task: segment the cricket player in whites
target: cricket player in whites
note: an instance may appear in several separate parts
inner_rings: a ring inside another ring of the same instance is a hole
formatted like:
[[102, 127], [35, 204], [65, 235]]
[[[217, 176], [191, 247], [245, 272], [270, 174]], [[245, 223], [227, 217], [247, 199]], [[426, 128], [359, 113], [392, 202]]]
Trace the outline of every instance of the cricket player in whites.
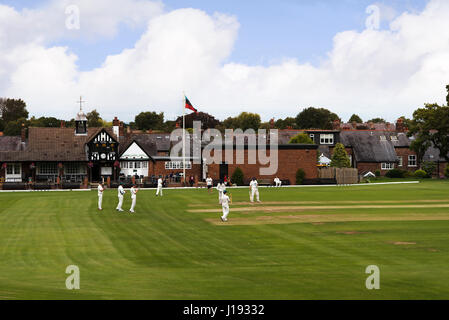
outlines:
[[102, 204], [104, 188], [103, 183], [100, 183], [98, 186], [98, 210], [103, 210], [102, 208]]
[[207, 188], [208, 188], [208, 192], [209, 194], [212, 190], [213, 185], [213, 181], [211, 177], [209, 175], [206, 180]]
[[118, 188], [118, 198], [119, 202], [117, 207], [116, 208], [117, 211], [123, 211], [122, 207], [125, 191], [122, 184], [121, 182]]
[[223, 193], [221, 201], [223, 212], [221, 219], [223, 222], [227, 222], [228, 221], [227, 217], [229, 213], [229, 206], [230, 202], [232, 205], [232, 195], [229, 197], [226, 190], [224, 190]]
[[274, 182], [275, 182], [275, 186], [277, 187], [281, 187], [282, 181], [277, 177], [275, 177]]
[[250, 201], [253, 202], [254, 202], [254, 195], [256, 195], [257, 202], [262, 202], [259, 200], [258, 183], [255, 177], [253, 177], [250, 183]]
[[217, 185], [216, 189], [218, 190], [219, 194], [219, 204], [223, 203], [222, 202], [222, 200], [223, 192], [226, 191], [226, 187], [224, 183], [220, 179], [220, 181]]
[[132, 213], [136, 212], [134, 210], [136, 203], [136, 195], [138, 191], [137, 185], [134, 184], [131, 188], [130, 190], [131, 194], [132, 203], [131, 207], [129, 211]]
[[163, 182], [162, 178], [159, 178], [157, 184], [157, 189], [156, 196], [158, 196], [160, 192], [160, 197], [161, 196], [163, 196], [162, 188], [163, 186]]

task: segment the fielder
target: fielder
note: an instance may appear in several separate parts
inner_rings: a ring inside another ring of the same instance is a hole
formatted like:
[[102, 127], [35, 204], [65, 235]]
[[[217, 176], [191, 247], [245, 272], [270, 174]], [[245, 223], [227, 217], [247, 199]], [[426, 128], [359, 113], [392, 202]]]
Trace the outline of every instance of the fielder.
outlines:
[[116, 208], [117, 211], [125, 211], [122, 208], [123, 200], [125, 192], [126, 193], [123, 187], [122, 183], [121, 182], [118, 188], [118, 200], [119, 200], [118, 204]]
[[131, 195], [132, 203], [131, 207], [129, 211], [132, 213], [136, 212], [134, 210], [136, 203], [136, 195], [138, 191], [137, 185], [134, 184], [131, 188], [130, 193], [131, 191]]
[[159, 178], [158, 180], [157, 189], [156, 196], [158, 196], [160, 192], [160, 197], [161, 196], [163, 196], [162, 188], [163, 186], [163, 182], [162, 178]]
[[217, 184], [216, 190], [217, 189], [219, 193], [219, 204], [223, 203], [222, 202], [222, 199], [223, 193], [226, 189], [226, 188], [225, 184], [221, 181]]
[[253, 177], [250, 183], [250, 201], [253, 202], [254, 202], [254, 195], [256, 195], [257, 202], [262, 202], [259, 200], [258, 183], [255, 177]]
[[281, 187], [282, 183], [282, 182], [277, 176], [274, 180], [276, 188], [277, 187]]
[[222, 204], [223, 214], [221, 218], [221, 219], [223, 222], [227, 222], [228, 221], [227, 217], [229, 213], [229, 206], [230, 202], [232, 205], [232, 195], [231, 198], [227, 195], [227, 191], [225, 190], [224, 189], [221, 202]]
[[208, 188], [208, 192], [209, 194], [212, 190], [213, 185], [213, 181], [211, 177], [209, 175], [206, 180], [207, 188]]
[[98, 210], [103, 210], [102, 207], [103, 194], [104, 188], [103, 183], [100, 183], [98, 186]]

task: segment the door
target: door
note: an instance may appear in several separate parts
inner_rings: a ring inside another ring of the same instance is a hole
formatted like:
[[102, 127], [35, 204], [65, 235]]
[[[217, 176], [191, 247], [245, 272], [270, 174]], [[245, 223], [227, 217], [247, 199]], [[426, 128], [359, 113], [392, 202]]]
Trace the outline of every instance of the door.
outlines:
[[228, 172], [228, 164], [226, 163], [222, 163], [219, 168], [220, 180], [223, 180], [225, 176], [228, 176], [229, 179]]

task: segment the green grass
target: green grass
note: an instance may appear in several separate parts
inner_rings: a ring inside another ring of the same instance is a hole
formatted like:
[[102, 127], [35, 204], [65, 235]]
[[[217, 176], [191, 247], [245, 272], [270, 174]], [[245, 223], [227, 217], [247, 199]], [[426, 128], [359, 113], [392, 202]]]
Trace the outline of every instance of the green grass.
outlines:
[[[96, 192], [70, 192], [0, 193], [0, 299], [449, 299], [449, 221], [389, 221], [329, 223], [322, 224], [298, 223], [273, 225], [225, 226], [211, 224], [205, 219], [220, 217], [217, 213], [191, 213], [187, 211], [196, 208], [219, 208], [216, 191], [210, 195], [204, 190], [164, 190], [164, 198], [155, 198], [155, 191], [139, 191], [135, 215], [115, 212], [117, 190], [106, 190], [104, 197], [102, 214], [96, 210], [97, 198]], [[303, 188], [259, 188], [262, 201], [404, 201], [411, 205], [420, 200], [449, 200], [449, 182], [427, 180], [419, 184], [343, 187]], [[449, 215], [449, 208], [434, 207], [401, 209], [401, 204], [389, 209], [339, 209], [336, 203], [335, 209], [298, 212], [258, 212], [256, 206], [252, 212], [230, 212], [229, 219], [241, 218], [254, 219], [266, 215], [360, 214], [408, 216], [414, 213]], [[81, 290], [65, 289], [66, 267], [73, 264], [81, 269]], [[367, 290], [365, 268], [373, 264], [380, 267], [380, 290]], [[234, 202], [248, 201], [248, 189], [231, 190]], [[127, 192], [123, 209], [129, 209], [130, 200]], [[415, 242], [415, 245], [394, 245], [393, 242]], [[356, 231], [354, 235], [342, 233]]]

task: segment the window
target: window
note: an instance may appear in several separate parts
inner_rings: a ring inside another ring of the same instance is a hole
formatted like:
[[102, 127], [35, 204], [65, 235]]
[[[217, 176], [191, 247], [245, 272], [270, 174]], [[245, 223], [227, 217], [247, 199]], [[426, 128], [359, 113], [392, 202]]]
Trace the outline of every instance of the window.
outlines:
[[123, 169], [127, 169], [128, 167], [128, 162], [124, 161], [122, 163], [121, 161], [120, 167]]
[[134, 163], [133, 162], [129, 162], [128, 164], [128, 168], [130, 169], [134, 169], [133, 168]]
[[313, 141], [314, 139], [314, 134], [309, 134], [309, 136]]
[[148, 162], [142, 162], [142, 168], [148, 168]]
[[398, 161], [398, 166], [401, 167], [403, 166], [403, 157], [401, 156], [399, 156], [397, 157]]
[[86, 174], [86, 168], [78, 163], [66, 163], [64, 167], [65, 173], [66, 174], [73, 175], [82, 174]]
[[39, 175], [56, 175], [58, 174], [58, 170], [57, 165], [56, 163], [39, 163], [37, 167], [38, 176]]
[[332, 134], [321, 134], [320, 137], [320, 144], [325, 144], [332, 145], [334, 142], [334, 135]]
[[391, 136], [391, 141], [396, 141], [394, 142], [398, 141], [398, 137], [396, 136]]
[[408, 158], [408, 166], [411, 167], [415, 167], [417, 166], [417, 162], [416, 155], [409, 155]]
[[141, 162], [135, 162], [134, 167], [136, 169], [140, 169], [141, 167]]
[[387, 141], [386, 136], [380, 136], [380, 141], [386, 141], [386, 139]]
[[13, 163], [11, 164], [7, 164], [6, 173], [9, 175], [21, 175], [21, 165], [17, 163]]
[[381, 166], [382, 170], [390, 170], [394, 169], [394, 163], [382, 163]]
[[[183, 161], [172, 161], [170, 162], [165, 162], [165, 168], [166, 170], [179, 169], [183, 169]], [[186, 161], [185, 163], [186, 165], [186, 169], [189, 170], [192, 168], [192, 165], [190, 161]]]

